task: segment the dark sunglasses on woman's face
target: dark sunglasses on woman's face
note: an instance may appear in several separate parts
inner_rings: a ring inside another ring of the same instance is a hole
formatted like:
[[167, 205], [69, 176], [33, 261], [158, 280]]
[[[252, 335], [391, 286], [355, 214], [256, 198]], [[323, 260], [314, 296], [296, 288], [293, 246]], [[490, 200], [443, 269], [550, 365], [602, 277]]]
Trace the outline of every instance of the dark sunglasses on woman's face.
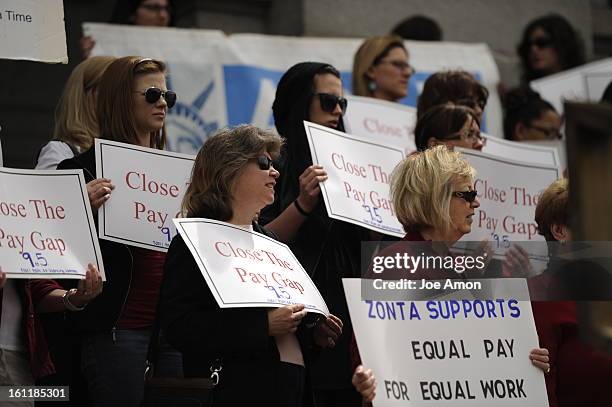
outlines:
[[331, 94], [327, 93], [317, 93], [318, 98], [319, 97], [321, 109], [328, 113], [332, 113], [335, 109], [338, 104], [341, 109], [343, 116], [346, 112], [348, 102], [346, 98]]
[[177, 96], [175, 92], [170, 90], [164, 91], [156, 87], [150, 87], [140, 94], [144, 95], [147, 102], [152, 104], [155, 103], [162, 97], [164, 98], [167, 104], [168, 108], [172, 108], [175, 104], [177, 99]]
[[466, 202], [470, 203], [474, 202], [477, 196], [477, 191], [475, 190], [471, 190], [473, 191], [457, 191], [453, 192], [453, 196], [464, 199]]
[[154, 4], [150, 4], [144, 3], [146, 4], [141, 4], [139, 7], [151, 12], [160, 12], [164, 11], [170, 14], [172, 10], [170, 6], [168, 5]]
[[536, 47], [541, 49], [546, 48], [553, 46], [553, 41], [551, 38], [545, 37], [539, 37], [529, 41], [529, 46], [536, 46]]
[[264, 155], [256, 157], [257, 163], [259, 167], [260, 170], [269, 170], [272, 166], [273, 160], [268, 157]]

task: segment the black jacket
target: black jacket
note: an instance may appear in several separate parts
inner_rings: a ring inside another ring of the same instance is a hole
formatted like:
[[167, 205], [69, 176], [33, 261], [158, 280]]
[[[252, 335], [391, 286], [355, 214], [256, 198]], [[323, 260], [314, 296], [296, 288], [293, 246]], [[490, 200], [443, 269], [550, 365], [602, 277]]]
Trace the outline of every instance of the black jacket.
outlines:
[[[185, 377], [209, 377], [211, 364], [219, 358], [223, 361], [219, 384], [215, 390], [215, 406], [276, 406], [278, 392], [281, 385], [279, 353], [274, 338], [268, 335], [267, 308], [219, 308], [193, 257], [181, 236], [177, 235], [172, 241], [167, 254], [160, 300], [159, 317], [168, 342], [183, 353]], [[312, 356], [312, 331], [302, 323], [297, 333], [306, 366], [308, 366]], [[310, 386], [306, 384], [303, 406], [313, 405]], [[264, 234], [271, 235], [264, 229], [254, 224], [254, 230]]]
[[[104, 284], [102, 293], [88, 304], [84, 311], [69, 314], [74, 321], [77, 330], [82, 332], [111, 331], [116, 325], [128, 296], [133, 272], [133, 256], [129, 246], [99, 238], [99, 244], [102, 256], [107, 281]], [[90, 182], [96, 178], [95, 147], [93, 147], [82, 154], [63, 161], [58, 165], [57, 169], [83, 169], [85, 181]], [[94, 215], [94, 221], [97, 229], [97, 216]], [[77, 282], [67, 282], [66, 284], [75, 283]]]

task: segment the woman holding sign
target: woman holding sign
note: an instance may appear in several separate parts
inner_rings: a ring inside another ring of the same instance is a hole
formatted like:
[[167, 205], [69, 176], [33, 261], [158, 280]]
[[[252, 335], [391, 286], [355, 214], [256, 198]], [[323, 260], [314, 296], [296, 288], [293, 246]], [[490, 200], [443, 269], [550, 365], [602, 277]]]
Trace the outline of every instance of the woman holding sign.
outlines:
[[279, 160], [281, 174], [278, 180], [274, 203], [263, 210], [260, 222], [279, 235], [282, 241], [287, 242], [322, 294], [331, 312], [339, 316], [345, 323], [343, 335], [334, 350], [323, 352], [314, 365], [311, 376], [318, 406], [337, 405], [350, 406], [359, 404], [360, 400], [352, 388], [350, 381], [349, 341], [352, 330], [341, 281], [341, 277], [356, 277], [360, 275], [361, 241], [369, 241], [369, 231], [358, 226], [329, 218], [321, 198], [319, 183], [327, 179], [323, 168], [312, 164], [312, 159], [303, 121], [308, 120], [317, 124], [342, 131], [344, 127], [342, 119], [346, 106], [339, 72], [334, 67], [323, 63], [305, 62], [293, 66], [283, 76], [278, 84], [273, 109], [276, 128], [286, 140], [285, 148]]
[[[213, 391], [214, 406], [311, 406], [312, 398], [306, 374], [312, 346], [333, 347], [342, 331], [342, 322], [332, 315], [312, 329], [301, 323], [306, 314], [303, 304], [291, 305], [275, 308], [220, 308], [182, 236], [176, 235], [168, 251], [160, 308], [161, 323], [170, 343], [182, 352], [184, 357], [184, 372], [186, 377], [210, 377], [212, 369], [218, 369], [220, 378], [218, 385]], [[243, 125], [230, 130], [221, 131], [207, 140], [195, 159], [191, 182], [183, 200], [183, 216], [188, 217], [203, 217], [219, 220], [275, 238], [274, 234], [254, 222], [260, 210], [274, 201], [274, 187], [279, 174], [272, 164], [272, 160], [278, 157], [282, 141], [278, 135], [247, 125]]]
[[409, 56], [401, 38], [393, 35], [369, 38], [359, 48], [354, 57], [352, 91], [356, 96], [365, 96], [395, 102], [407, 96], [409, 79], [415, 72], [409, 61]]
[[[139, 405], [144, 389], [143, 371], [163, 273], [164, 253], [140, 248], [101, 239], [99, 243], [103, 258], [107, 279], [101, 294], [78, 312], [72, 312], [77, 330], [83, 334], [82, 367], [92, 400], [96, 406]], [[176, 94], [166, 88], [165, 63], [156, 60], [131, 56], [116, 59], [106, 70], [99, 84], [97, 110], [100, 129], [100, 138], [157, 149], [164, 149], [166, 137], [164, 124], [167, 111], [176, 101]], [[86, 181], [96, 179], [95, 145], [84, 153], [61, 163], [58, 168], [83, 169]], [[111, 189], [102, 183], [95, 196], [101, 204], [111, 198]], [[176, 355], [168, 361], [175, 373], [180, 373], [180, 356]]]
[[[406, 236], [398, 243], [380, 252], [376, 257], [385, 258], [392, 258], [397, 254], [411, 253], [416, 257], [423, 251], [432, 256], [445, 256], [450, 253], [448, 248], [466, 234], [470, 232], [475, 211], [480, 205], [476, 192], [473, 187], [475, 171], [457, 152], [450, 151], [446, 146], [440, 145], [408, 157], [396, 167], [391, 183], [391, 192], [397, 215], [406, 232]], [[430, 279], [434, 280], [457, 279], [461, 276], [452, 268], [419, 268], [409, 272], [394, 266], [382, 272], [391, 278]], [[355, 387], [367, 401], [371, 401], [375, 395], [376, 382], [371, 371], [360, 366], [355, 371], [352, 381]], [[534, 365], [546, 372], [550, 369], [547, 349], [533, 349], [529, 356]], [[353, 343], [353, 362], [361, 361], [355, 344]], [[414, 245], [405, 242], [421, 242], [416, 250]], [[376, 276], [385, 278], [383, 273]]]

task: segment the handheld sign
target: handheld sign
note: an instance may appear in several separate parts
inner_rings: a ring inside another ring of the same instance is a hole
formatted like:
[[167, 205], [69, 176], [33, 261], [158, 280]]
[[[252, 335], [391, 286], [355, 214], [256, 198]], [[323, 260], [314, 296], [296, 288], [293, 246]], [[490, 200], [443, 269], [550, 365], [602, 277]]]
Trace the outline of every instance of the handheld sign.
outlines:
[[[470, 233], [464, 235], [461, 241], [481, 241], [484, 237], [492, 242], [494, 254], [501, 255], [509, 248], [511, 242], [544, 241], [543, 237], [538, 234], [537, 225], [534, 220], [535, 209], [540, 195], [550, 184], [561, 176], [559, 168], [551, 165], [526, 163], [490, 155], [473, 150], [458, 149], [464, 157], [476, 171], [474, 187], [478, 192], [480, 207], [475, 209]], [[541, 245], [531, 245], [525, 248], [528, 252]], [[537, 257], [543, 253], [529, 253]]]
[[600, 100], [606, 87], [612, 80], [612, 57], [590, 63], [530, 82], [530, 87], [534, 90], [540, 93], [541, 97], [552, 104], [559, 114], [563, 114], [564, 109], [563, 104], [565, 100], [582, 101], [587, 100], [597, 102]]
[[110, 198], [98, 211], [99, 234], [100, 238], [158, 251], [166, 251], [177, 232], [171, 220], [179, 216], [182, 199], [189, 183], [194, 157], [187, 155], [105, 140], [96, 139], [96, 169], [98, 177], [111, 179], [116, 187]]
[[[539, 346], [530, 302], [518, 300], [501, 291], [524, 292], [519, 298], [528, 298], [527, 287], [524, 279], [508, 279], [498, 280], [502, 288], [484, 300], [466, 293], [462, 300], [441, 298], [425, 301], [378, 301], [361, 299], [361, 279], [343, 279], [347, 302], [363, 366], [372, 369], [378, 383], [373, 403], [375, 407], [419, 407], [435, 405], [480, 407], [501, 406], [506, 407], [549, 406], [543, 372], [531, 364], [528, 355], [532, 349]], [[502, 287], [510, 284], [518, 286], [509, 291]]]
[[403, 228], [396, 217], [394, 208], [390, 198], [389, 186], [390, 176], [394, 168], [404, 157], [404, 151], [387, 143], [379, 142], [348, 134], [309, 122], [304, 121], [305, 130], [314, 164], [322, 165], [328, 174], [328, 180], [320, 184], [323, 197], [329, 217], [352, 223], [382, 233], [399, 237], [404, 236]]
[[502, 139], [485, 135], [487, 142], [483, 148], [483, 152], [492, 155], [528, 163], [550, 165], [561, 169], [562, 165], [557, 147], [552, 147], [551, 144], [545, 145], [537, 145], [526, 142], [519, 142]]
[[347, 95], [348, 108], [343, 118], [347, 133], [365, 137], [375, 142], [379, 141], [396, 146], [402, 149], [408, 154], [416, 150], [414, 138], [414, 128], [416, 124], [416, 109], [413, 107], [372, 98]]
[[56, 63], [68, 63], [64, 17], [63, 0], [3, 0], [0, 12], [0, 58], [28, 60]]
[[104, 270], [84, 178], [81, 170], [32, 170], [0, 168], [0, 240], [0, 265], [9, 278], [84, 278], [88, 263], [96, 264], [104, 280]]
[[173, 220], [195, 260], [220, 308], [249, 307], [278, 307], [291, 304], [304, 304], [307, 311], [329, 315], [329, 311], [320, 293], [304, 269], [287, 246], [271, 238], [248, 229], [216, 220], [195, 218], [186, 218]]

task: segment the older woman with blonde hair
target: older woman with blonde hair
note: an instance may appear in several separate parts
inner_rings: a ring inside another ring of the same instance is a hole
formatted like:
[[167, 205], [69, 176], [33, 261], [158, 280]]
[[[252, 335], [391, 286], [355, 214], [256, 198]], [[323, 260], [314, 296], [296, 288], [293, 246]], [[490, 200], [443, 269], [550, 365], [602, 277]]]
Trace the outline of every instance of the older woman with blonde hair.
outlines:
[[408, 82], [414, 71], [413, 67], [409, 64], [409, 55], [401, 38], [393, 35], [372, 37], [365, 40], [356, 52], [353, 63], [352, 86], [353, 95], [371, 97], [396, 102], [408, 95]]
[[[219, 385], [214, 390], [214, 406], [266, 405], [271, 406], [304, 406], [312, 396], [306, 380], [306, 369], [310, 358], [309, 343], [322, 348], [334, 346], [341, 332], [342, 322], [332, 315], [310, 328], [301, 321], [307, 314], [302, 304], [265, 308], [220, 308], [182, 237], [177, 234], [169, 247], [160, 304], [161, 324], [170, 343], [182, 352], [184, 360], [184, 373], [186, 377], [208, 377], [213, 363], [221, 366]], [[279, 156], [282, 140], [278, 135], [249, 125], [244, 125], [231, 129], [223, 130], [207, 140], [195, 159], [191, 181], [183, 200], [183, 215], [187, 217], [202, 217], [220, 220], [276, 239], [276, 235], [254, 221], [260, 210], [275, 200], [274, 187], [279, 174], [271, 162]]]
[[[470, 231], [475, 211], [480, 205], [477, 196], [477, 191], [473, 188], [475, 171], [459, 152], [450, 151], [445, 145], [438, 145], [420, 153], [410, 156], [400, 163], [394, 171], [391, 182], [392, 199], [398, 219], [406, 232], [405, 238], [381, 252], [380, 256], [392, 256], [398, 253], [405, 253], [412, 248], [404, 242], [422, 242], [414, 256], [423, 255], [422, 250], [427, 254], [444, 256], [450, 253], [447, 248]], [[367, 401], [371, 401], [375, 395], [375, 380], [371, 370], [358, 366], [353, 377], [353, 384]], [[460, 277], [453, 269], [418, 269], [408, 274], [403, 270], [398, 270], [403, 278], [441, 280]], [[529, 354], [533, 364], [544, 371], [550, 370], [547, 349], [535, 349]], [[355, 345], [353, 351], [353, 363], [361, 361]], [[392, 269], [384, 278], [394, 277], [398, 274]]]

